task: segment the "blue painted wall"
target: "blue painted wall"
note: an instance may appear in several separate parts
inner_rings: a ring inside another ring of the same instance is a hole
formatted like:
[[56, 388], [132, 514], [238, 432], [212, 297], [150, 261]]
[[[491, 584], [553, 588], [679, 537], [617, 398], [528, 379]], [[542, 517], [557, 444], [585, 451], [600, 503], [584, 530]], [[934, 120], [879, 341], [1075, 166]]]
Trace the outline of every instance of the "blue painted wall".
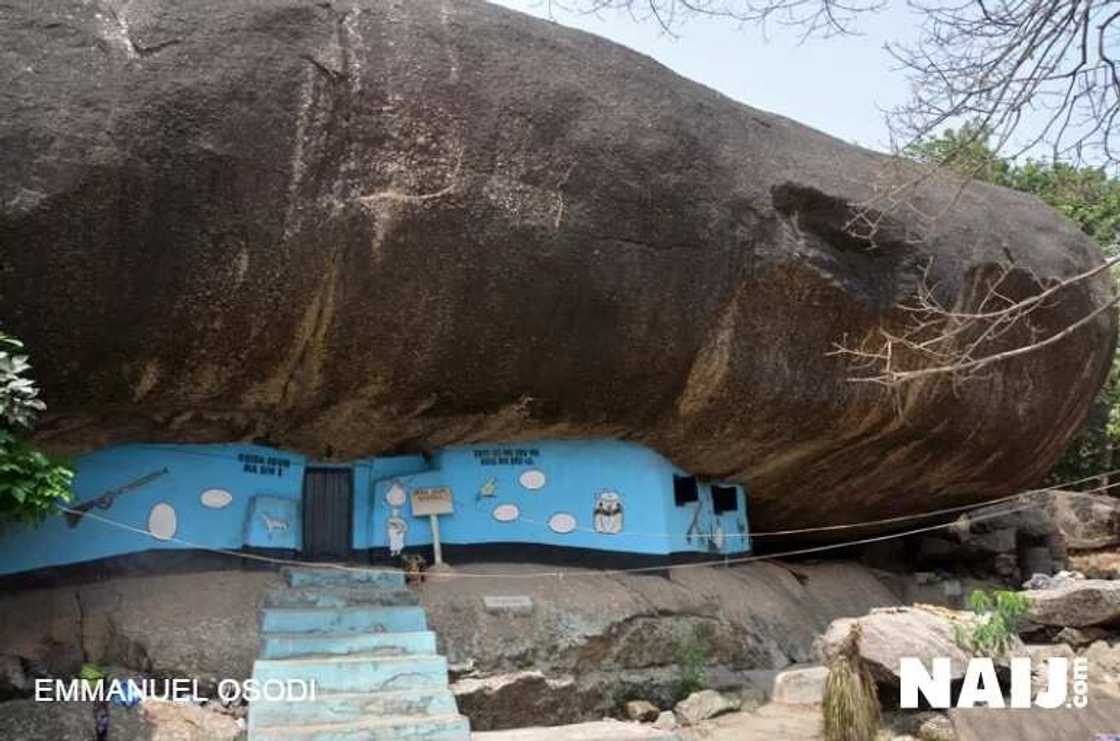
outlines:
[[[433, 470], [383, 478], [374, 484], [369, 530], [373, 547], [388, 547], [387, 520], [394, 515], [388, 497], [395, 483], [407, 493], [416, 488], [448, 487], [452, 490], [455, 512], [440, 519], [441, 541], [450, 544], [517, 542], [655, 554], [690, 551], [737, 554], [749, 550], [745, 496], [739, 486], [737, 511], [716, 515], [713, 510], [710, 484], [700, 482], [698, 502], [678, 506], [674, 503], [673, 476], [687, 474], [650, 449], [619, 441], [595, 440], [591, 441], [556, 441], [449, 448], [433, 455]], [[406, 546], [431, 544], [431, 532], [427, 517], [415, 518], [407, 501], [396, 514], [407, 523]], [[619, 505], [622, 514], [604, 516], [603, 527], [596, 529], [595, 507], [604, 496]]]
[[[167, 473], [140, 487], [119, 495], [109, 508], [92, 507], [90, 513], [145, 531], [137, 534], [85, 516], [72, 528], [63, 516], [52, 517], [36, 528], [10, 527], [0, 533], [0, 573], [12, 573], [152, 549], [187, 547], [173, 540], [159, 540], [146, 534], [153, 506], [167, 503], [175, 513], [176, 528], [172, 537], [210, 548], [239, 549], [246, 545], [246, 522], [253, 496], [260, 494], [299, 502], [301, 495], [305, 457], [256, 446], [232, 445], [124, 445], [91, 453], [77, 459], [73, 506], [164, 468]], [[216, 488], [229, 493], [229, 504], [218, 509], [203, 505], [202, 492]], [[268, 465], [269, 458], [286, 461], [286, 465]]]
[[[533, 543], [645, 554], [664, 554], [686, 551], [732, 554], [749, 550], [745, 493], [737, 489], [737, 510], [717, 515], [713, 510], [710, 484], [700, 482], [698, 501], [677, 506], [673, 494], [673, 475], [687, 475], [652, 450], [620, 441], [596, 440], [477, 445], [449, 448], [433, 455], [380, 457], [354, 461], [353, 548], [388, 549], [387, 523], [395, 515], [404, 528], [405, 547], [431, 545], [429, 518], [412, 516], [410, 496], [414, 488], [446, 487], [451, 490], [455, 513], [440, 518], [442, 540], [446, 544]], [[116, 496], [108, 508], [95, 507], [72, 528], [61, 514], [34, 528], [12, 526], [0, 533], [0, 575], [155, 549], [202, 547], [234, 550], [247, 547], [299, 550], [302, 544], [301, 512], [303, 476], [308, 463], [304, 456], [257, 446], [231, 445], [124, 445], [101, 450], [77, 459], [74, 506], [165, 469], [149, 482]], [[126, 530], [98, 521], [96, 515], [133, 528]], [[149, 533], [149, 527], [167, 527], [162, 540]], [[393, 489], [403, 501], [394, 509], [388, 498]]]

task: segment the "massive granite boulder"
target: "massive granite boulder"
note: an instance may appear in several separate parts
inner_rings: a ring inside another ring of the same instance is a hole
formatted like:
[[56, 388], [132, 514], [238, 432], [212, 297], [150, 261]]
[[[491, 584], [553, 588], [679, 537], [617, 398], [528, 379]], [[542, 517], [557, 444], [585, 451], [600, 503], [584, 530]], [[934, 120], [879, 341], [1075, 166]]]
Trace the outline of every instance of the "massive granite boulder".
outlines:
[[[276, 0], [42, 0], [0, 6], [0, 322], [28, 342], [50, 409], [39, 438], [58, 450], [78, 450], [123, 440], [259, 440], [335, 458], [480, 440], [612, 435], [649, 444], [692, 472], [750, 482], [754, 526], [811, 525], [919, 510], [1004, 495], [1043, 476], [1085, 414], [1111, 357], [1116, 322], [1109, 313], [1048, 348], [993, 367], [966, 383], [933, 376], [898, 393], [849, 380], [856, 372], [846, 359], [828, 354], [839, 341], [859, 342], [905, 318], [896, 307], [927, 277], [946, 306], [972, 306], [1000, 264], [1014, 263], [1004, 289], [1018, 296], [1100, 264], [1094, 246], [1070, 223], [1032, 198], [991, 187], [925, 179], [899, 189], [914, 173], [897, 162], [776, 116], [743, 106], [616, 44], [474, 0]], [[991, 349], [1046, 335], [1088, 314], [1109, 296], [1101, 276], [1059, 294]], [[874, 241], [852, 233], [857, 213], [877, 224]]]

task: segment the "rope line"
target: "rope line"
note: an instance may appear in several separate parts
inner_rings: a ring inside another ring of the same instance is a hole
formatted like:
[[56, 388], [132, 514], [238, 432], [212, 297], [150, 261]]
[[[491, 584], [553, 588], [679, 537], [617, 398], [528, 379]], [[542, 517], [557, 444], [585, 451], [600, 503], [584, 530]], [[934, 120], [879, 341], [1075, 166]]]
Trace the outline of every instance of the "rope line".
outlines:
[[[1051, 487], [1030, 490], [984, 502], [962, 505], [924, 512], [865, 521], [860, 522], [773, 531], [738, 533], [724, 533], [724, 539], [742, 538], [778, 537], [802, 534], [864, 528], [926, 518], [992, 506], [1073, 485], [1096, 478], [1120, 474], [1120, 469], [1107, 472]], [[633, 533], [621, 532], [611, 537], [659, 538], [676, 539], [686, 537], [677, 533]], [[1100, 492], [1120, 486], [1120, 482], [1081, 491], [1086, 494]], [[517, 521], [548, 527], [547, 523], [541, 522], [521, 515]], [[594, 534], [598, 533], [593, 528], [577, 527], [573, 531]], [[710, 539], [711, 535], [704, 534], [695, 537]]]
[[[888, 534], [801, 548], [763, 555], [727, 556], [719, 559], [671, 565], [576, 571], [548, 571], [525, 573], [487, 573], [455, 570], [450, 572], [425, 572], [425, 579], [481, 578], [486, 579], [574, 578], [588, 576], [619, 575], [678, 569], [736, 565], [864, 545], [957, 526], [955, 521], [926, 526]], [[847, 524], [748, 534], [752, 537], [799, 534], [871, 526], [968, 510], [984, 509], [1017, 499], [1024, 501], [1032, 495], [1056, 490], [1120, 472], [1118, 469], [1047, 487], [1031, 490], [977, 504], [946, 508], [917, 514]], [[203, 545], [172, 536], [162, 540], [195, 549], [248, 560], [302, 568], [320, 568], [363, 573], [400, 573], [400, 569], [357, 566], [337, 563], [298, 561]], [[150, 531], [88, 511], [80, 513], [83, 517], [152, 538]], [[970, 522], [979, 522], [1042, 506], [1042, 502], [1027, 502], [1020, 506], [968, 517]], [[1081, 492], [1092, 493], [1120, 486], [1118, 482]], [[74, 509], [59, 505], [61, 512], [79, 513]]]
[[[587, 576], [618, 575], [675, 569], [737, 565], [763, 560], [770, 560], [884, 541], [916, 534], [954, 527], [956, 522], [948, 522], [890, 534], [791, 550], [773, 554], [726, 557], [714, 560], [671, 565], [576, 571], [548, 571], [524, 573], [486, 573], [454, 570], [450, 572], [425, 572], [425, 579], [483, 578], [502, 579], [577, 578]], [[370, 573], [400, 573], [400, 569], [355, 566], [335, 563], [298, 561], [207, 546], [170, 536], [166, 541], [175, 542], [191, 548], [236, 557], [282, 565], [304, 568], [326, 568], [351, 572]], [[1021, 506], [970, 518], [973, 523], [1039, 507], [1042, 503], [1029, 503]], [[151, 537], [149, 531], [88, 512], [84, 515], [109, 525]]]

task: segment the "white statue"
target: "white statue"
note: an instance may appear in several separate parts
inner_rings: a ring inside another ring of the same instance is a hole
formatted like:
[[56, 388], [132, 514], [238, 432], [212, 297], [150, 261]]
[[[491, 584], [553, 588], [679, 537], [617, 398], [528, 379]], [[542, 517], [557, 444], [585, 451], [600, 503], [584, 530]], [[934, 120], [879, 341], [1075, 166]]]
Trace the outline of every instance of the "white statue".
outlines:
[[398, 511], [395, 508], [392, 515], [386, 520], [386, 530], [390, 553], [393, 557], [400, 554], [405, 546], [405, 537], [408, 529], [408, 525], [406, 521], [398, 515]]

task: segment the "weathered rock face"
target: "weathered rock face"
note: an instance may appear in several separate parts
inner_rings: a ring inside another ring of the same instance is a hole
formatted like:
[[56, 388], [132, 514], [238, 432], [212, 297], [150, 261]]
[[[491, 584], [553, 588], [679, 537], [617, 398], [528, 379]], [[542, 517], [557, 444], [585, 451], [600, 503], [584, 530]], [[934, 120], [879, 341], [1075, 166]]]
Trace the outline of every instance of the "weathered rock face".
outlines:
[[[977, 286], [1010, 254], [1018, 267], [1003, 288], [1017, 295], [1036, 289], [1034, 282], [1072, 276], [1100, 262], [1089, 240], [1038, 201], [991, 187], [927, 181], [891, 196], [903, 206], [869, 215], [880, 224], [874, 245], [845, 232], [854, 208], [906, 177], [889, 160], [779, 117], [744, 107], [610, 42], [478, 2], [171, 0], [53, 0], [0, 7], [0, 320], [29, 343], [52, 412], [40, 435], [59, 449], [87, 448], [115, 441], [258, 439], [319, 454], [355, 455], [468, 441], [560, 436], [620, 436], [646, 442], [697, 473], [751, 481], [755, 526], [813, 524], [928, 508], [1007, 493], [1042, 476], [1083, 417], [1111, 356], [1115, 320], [1104, 315], [1061, 343], [1000, 366], [961, 387], [933, 379], [906, 390], [902, 415], [886, 390], [849, 382], [851, 366], [827, 352], [846, 335], [853, 344], [902, 316], [892, 306], [913, 293], [925, 268], [946, 305], [974, 300]], [[1080, 286], [1032, 317], [1032, 329], [1047, 334], [1089, 313], [1106, 295], [1104, 279]]]
[[1042, 625], [1080, 628], [1094, 626], [1107, 626], [1114, 627], [1120, 625], [1120, 582], [1091, 579], [1072, 581], [1050, 589], [1030, 590], [1023, 593], [1031, 599], [1031, 606], [1028, 615], [1031, 620]]
[[1120, 499], [1107, 495], [1085, 493], [1073, 491], [1055, 491], [1037, 496], [1045, 502], [1049, 513], [1065, 540], [1067, 548], [1075, 550], [1097, 549], [1120, 544]]

